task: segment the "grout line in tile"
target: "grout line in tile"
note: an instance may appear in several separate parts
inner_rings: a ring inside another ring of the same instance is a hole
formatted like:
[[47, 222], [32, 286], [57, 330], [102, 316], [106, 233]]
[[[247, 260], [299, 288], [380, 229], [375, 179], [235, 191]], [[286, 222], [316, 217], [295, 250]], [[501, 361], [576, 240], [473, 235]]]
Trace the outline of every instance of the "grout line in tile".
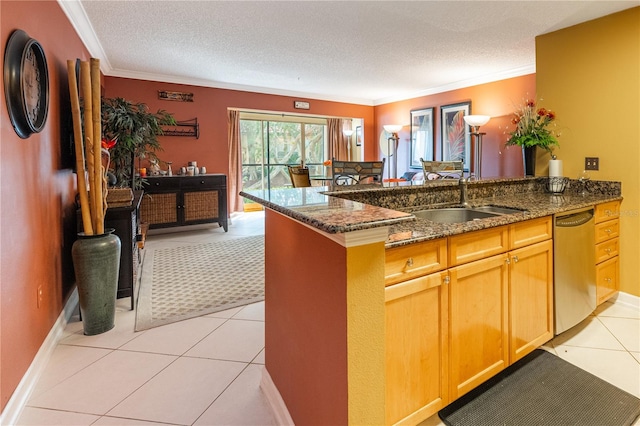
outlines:
[[[172, 426], [179, 426], [174, 423], [170, 423], [162, 421], [159, 421], [155, 420], [152, 422], [148, 420], [143, 420], [135, 418], [129, 417], [103, 415], [102, 414], [92, 425], [103, 419], [115, 419], [130, 420], [136, 422], [148, 422], [151, 424], [163, 425]], [[184, 426], [189, 426], [187, 425], [181, 425]]]
[[198, 422], [198, 421], [209, 409], [232, 385], [248, 367], [249, 367], [250, 363], [245, 363], [245, 367], [239, 372], [233, 380], [229, 382], [229, 383], [209, 405], [204, 409], [192, 424], [194, 424]]
[[[600, 317], [596, 316], [596, 318], [600, 323], [611, 335], [624, 349], [625, 352], [631, 353], [624, 344], [616, 335], [613, 331], [609, 329], [603, 321], [601, 321]], [[619, 318], [626, 319], [625, 317], [606, 317], [609, 318]]]

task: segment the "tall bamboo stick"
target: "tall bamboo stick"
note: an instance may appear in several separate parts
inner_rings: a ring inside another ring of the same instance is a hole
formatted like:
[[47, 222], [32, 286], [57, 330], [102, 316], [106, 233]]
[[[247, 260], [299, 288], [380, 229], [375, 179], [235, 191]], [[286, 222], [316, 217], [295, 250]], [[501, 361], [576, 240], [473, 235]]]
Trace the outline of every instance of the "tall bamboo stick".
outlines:
[[92, 190], [95, 190], [95, 210], [96, 234], [104, 234], [104, 229], [103, 191], [103, 182], [105, 179], [105, 173], [102, 168], [101, 135], [101, 109], [100, 86], [100, 68], [99, 59], [91, 58], [90, 63], [92, 111], [94, 168], [95, 178], [94, 176], [95, 186]]
[[67, 65], [73, 124], [75, 147], [76, 161], [77, 181], [82, 217], [84, 231], [86, 235], [93, 235], [93, 228], [89, 205], [89, 201], [87, 191], [87, 185], [85, 177], [85, 157], [84, 153], [81, 120], [81, 116], [75, 68], [75, 61], [68, 59]]
[[[86, 61], [81, 61], [81, 83], [84, 102], [84, 135], [85, 147], [89, 184], [90, 205], [93, 227], [97, 232], [97, 218], [96, 213], [97, 203], [95, 194], [96, 180], [93, 147], [93, 114], [92, 95], [90, 69], [90, 64]], [[100, 168], [100, 163], [96, 166]]]

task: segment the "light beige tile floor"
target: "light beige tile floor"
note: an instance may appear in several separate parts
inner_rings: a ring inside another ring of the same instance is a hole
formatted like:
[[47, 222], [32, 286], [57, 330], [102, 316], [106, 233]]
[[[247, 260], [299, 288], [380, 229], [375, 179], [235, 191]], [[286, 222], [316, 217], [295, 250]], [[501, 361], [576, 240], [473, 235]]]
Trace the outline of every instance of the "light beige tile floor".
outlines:
[[[259, 386], [264, 362], [264, 303], [257, 303], [134, 333], [135, 312], [128, 309], [130, 299], [119, 299], [115, 329], [97, 336], [83, 336], [81, 323], [75, 317], [67, 326], [64, 334], [20, 418], [18, 425], [250, 425], [263, 426], [276, 424]], [[544, 348], [640, 398], [640, 308], [606, 302], [595, 313], [580, 324], [546, 344]], [[228, 234], [220, 228], [149, 236], [146, 247], [170, 247], [263, 233], [263, 213], [251, 213], [233, 219]], [[422, 423], [430, 426], [442, 424], [436, 415]]]

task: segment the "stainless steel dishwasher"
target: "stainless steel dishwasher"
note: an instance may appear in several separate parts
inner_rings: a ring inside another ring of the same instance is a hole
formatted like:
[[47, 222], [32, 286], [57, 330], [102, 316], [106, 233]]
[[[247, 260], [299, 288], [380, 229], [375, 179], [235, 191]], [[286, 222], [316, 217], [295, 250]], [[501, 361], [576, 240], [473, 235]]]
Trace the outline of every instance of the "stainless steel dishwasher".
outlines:
[[555, 323], [554, 330], [556, 336], [579, 323], [594, 311], [596, 307], [595, 254], [594, 241], [594, 207], [587, 208], [559, 213], [554, 217], [554, 295]]

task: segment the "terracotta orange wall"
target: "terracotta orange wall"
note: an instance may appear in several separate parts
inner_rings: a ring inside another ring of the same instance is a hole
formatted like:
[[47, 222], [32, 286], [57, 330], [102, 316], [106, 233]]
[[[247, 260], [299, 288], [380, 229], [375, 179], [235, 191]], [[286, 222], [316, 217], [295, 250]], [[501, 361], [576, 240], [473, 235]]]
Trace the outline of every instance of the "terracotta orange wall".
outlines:
[[[197, 161], [199, 166], [206, 166], [208, 173], [228, 173], [229, 155], [227, 140], [227, 108], [235, 108], [328, 116], [363, 118], [365, 123], [365, 140], [374, 136], [373, 107], [309, 99], [212, 88], [110, 77], [105, 77], [105, 97], [122, 97], [132, 101], [146, 103], [153, 112], [163, 109], [173, 114], [177, 121], [187, 120], [197, 117], [200, 124], [200, 138], [188, 137], [160, 136], [160, 142], [164, 151], [158, 154], [163, 161], [171, 161], [174, 172], [181, 166], [186, 166], [188, 161]], [[158, 99], [158, 90], [162, 90], [194, 93], [194, 102], [167, 101]], [[304, 100], [310, 103], [310, 110], [297, 110], [293, 108], [294, 100]], [[374, 157], [373, 144], [364, 142], [370, 147], [365, 153], [365, 157]]]
[[[69, 110], [66, 59], [88, 59], [88, 53], [56, 1], [0, 1], [0, 39], [2, 47], [2, 58], [10, 34], [16, 29], [21, 29], [40, 42], [47, 58], [50, 82], [50, 101], [48, 118], [43, 131], [24, 140], [19, 138], [12, 128], [5, 103], [4, 85], [0, 85], [1, 108], [0, 179], [0, 360], [0, 399], [3, 410], [59, 315], [72, 289], [74, 283], [70, 255], [75, 232], [75, 178], [68, 166], [69, 159], [61, 153], [67, 148]], [[37, 307], [37, 290], [40, 285], [43, 292], [43, 303]]]
[[399, 134], [400, 140], [398, 150], [398, 177], [409, 169], [410, 145], [410, 110], [434, 107], [434, 119], [435, 127], [434, 136], [436, 144], [436, 159], [441, 159], [441, 144], [440, 140], [441, 130], [440, 122], [441, 118], [439, 108], [444, 105], [471, 101], [471, 114], [491, 115], [492, 120], [480, 129], [487, 134], [483, 137], [482, 173], [484, 177], [507, 176], [523, 176], [522, 151], [516, 147], [505, 148], [504, 144], [507, 138], [504, 133], [510, 123], [511, 115], [524, 99], [536, 96], [536, 86], [535, 73], [523, 76], [474, 86], [374, 107], [375, 123], [375, 146], [378, 158], [384, 158], [378, 147], [378, 139], [384, 124], [401, 124], [405, 125]]
[[[347, 266], [346, 249], [303, 225], [268, 209], [265, 221], [266, 234], [265, 261], [267, 265], [265, 277], [265, 327], [266, 367], [284, 400], [295, 424], [337, 425], [348, 423], [347, 353], [347, 308], [346, 304]], [[331, 265], [323, 263], [322, 259], [330, 259]], [[305, 382], [305, 387], [296, 386]]]

